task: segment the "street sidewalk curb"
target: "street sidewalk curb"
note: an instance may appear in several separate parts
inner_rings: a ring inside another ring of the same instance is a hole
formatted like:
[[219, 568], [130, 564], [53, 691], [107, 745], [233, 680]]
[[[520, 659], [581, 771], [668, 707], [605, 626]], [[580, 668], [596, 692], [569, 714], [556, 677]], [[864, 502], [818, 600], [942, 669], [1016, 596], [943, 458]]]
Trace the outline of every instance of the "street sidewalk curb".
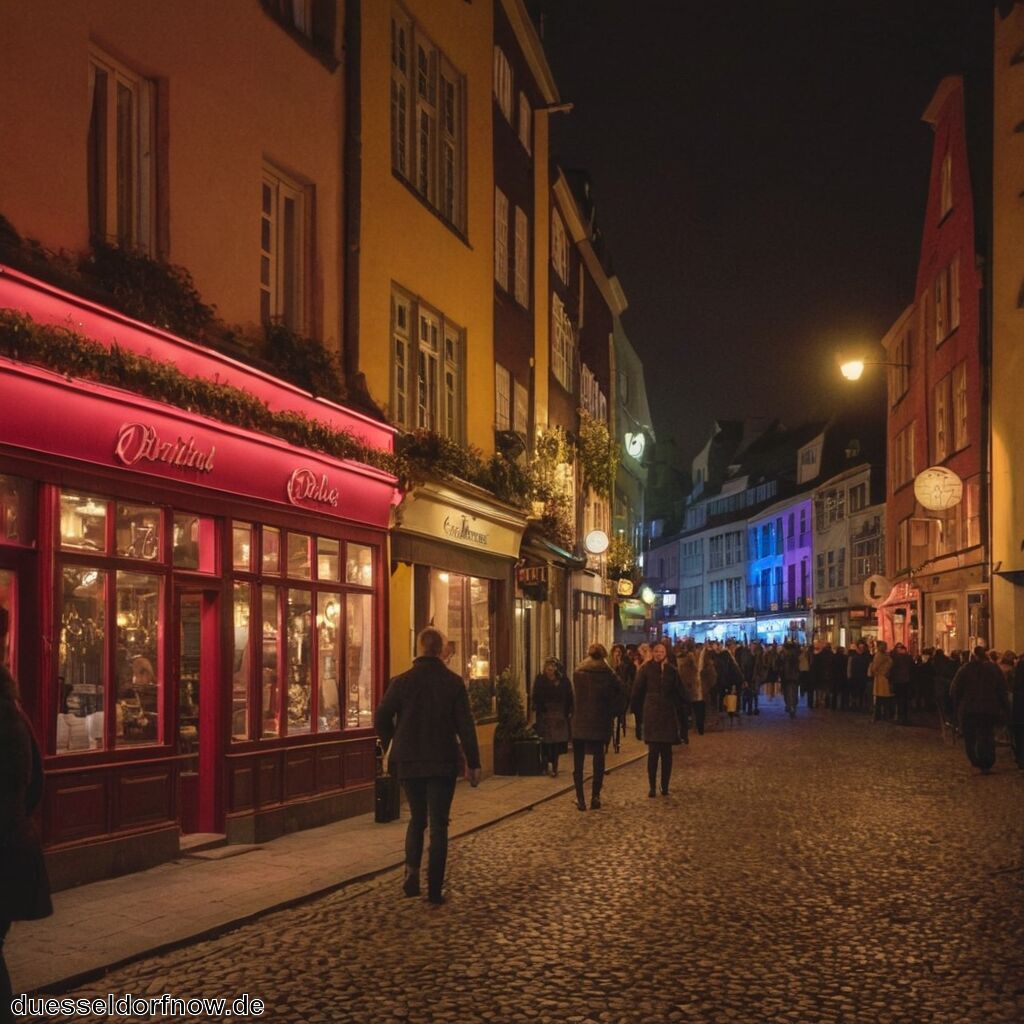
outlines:
[[[169, 942], [160, 943], [107, 964], [71, 975], [24, 994], [29, 995], [60, 995], [78, 987], [90, 984], [111, 972], [148, 958], [165, 954], [204, 941], [220, 937], [270, 914], [295, 908], [349, 888], [353, 888], [378, 878], [403, 866], [404, 860], [394, 862], [268, 906]], [[495, 817], [468, 827], [451, 835], [450, 840], [457, 840], [484, 830], [572, 792], [575, 786], [570, 783], [544, 796], [502, 813]], [[646, 750], [624, 758], [604, 771], [609, 775], [646, 757]], [[584, 782], [592, 778], [592, 773], [585, 775]]]

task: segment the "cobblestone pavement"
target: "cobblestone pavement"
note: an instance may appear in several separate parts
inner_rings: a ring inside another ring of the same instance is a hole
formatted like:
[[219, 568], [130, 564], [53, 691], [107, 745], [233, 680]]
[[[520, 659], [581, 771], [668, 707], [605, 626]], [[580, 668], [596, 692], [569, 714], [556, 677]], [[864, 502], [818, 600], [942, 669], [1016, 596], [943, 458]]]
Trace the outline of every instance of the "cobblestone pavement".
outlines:
[[602, 809], [580, 814], [567, 796], [455, 842], [450, 852], [448, 902], [442, 909], [399, 897], [399, 873], [260, 920], [226, 935], [120, 969], [83, 992], [264, 997], [272, 1022], [587, 1021], [804, 1022], [1021, 1022], [1024, 1018], [1024, 778], [1004, 748], [993, 776], [973, 774], [961, 752], [942, 744], [936, 731], [871, 723], [860, 715], [802, 711], [794, 723], [781, 716], [778, 700], [761, 715], [678, 747], [671, 797], [649, 799], [643, 764], [627, 766], [607, 778]]

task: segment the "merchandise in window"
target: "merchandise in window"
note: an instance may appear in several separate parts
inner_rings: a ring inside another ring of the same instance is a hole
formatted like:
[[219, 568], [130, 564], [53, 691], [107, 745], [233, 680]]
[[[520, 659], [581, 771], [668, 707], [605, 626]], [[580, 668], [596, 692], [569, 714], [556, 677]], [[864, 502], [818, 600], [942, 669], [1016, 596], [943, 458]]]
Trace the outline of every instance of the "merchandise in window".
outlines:
[[159, 737], [160, 688], [157, 673], [158, 658], [157, 637], [161, 590], [161, 576], [118, 571], [116, 575], [116, 609], [117, 643], [115, 655], [117, 692], [115, 744], [127, 746], [158, 743]]
[[317, 537], [317, 579], [340, 582], [340, 542], [336, 539]]
[[58, 653], [58, 677], [60, 685], [60, 708], [57, 716], [56, 747], [58, 754], [104, 747], [104, 718], [106, 683], [106, 573], [96, 567], [64, 567], [61, 573], [61, 622]]
[[32, 481], [9, 475], [0, 475], [0, 543], [31, 545], [35, 539], [34, 485]]
[[198, 763], [200, 720], [199, 712], [201, 688], [200, 684], [202, 625], [202, 595], [195, 593], [181, 594], [178, 607], [178, 660], [177, 673], [178, 753], [191, 756], [180, 765], [182, 771], [198, 772]]
[[232, 741], [246, 741], [251, 738], [249, 695], [249, 684], [251, 657], [251, 600], [252, 588], [250, 584], [235, 582], [233, 590], [233, 648], [232, 671]]
[[232, 527], [232, 563], [235, 570], [247, 572], [252, 570], [253, 534], [253, 527], [250, 523], [233, 522]]
[[289, 589], [287, 593], [287, 607], [286, 660], [288, 675], [287, 706], [288, 731], [290, 735], [308, 733], [311, 729], [312, 674], [311, 665], [311, 596], [308, 590]]
[[429, 579], [429, 598], [428, 621], [441, 631], [446, 640], [446, 648], [443, 658], [448, 667], [468, 683], [474, 680], [492, 680], [491, 649], [492, 626], [490, 608], [490, 580], [431, 569]]
[[214, 521], [209, 518], [187, 513], [176, 513], [173, 518], [173, 536], [172, 559], [175, 568], [211, 573], [216, 570]]
[[347, 649], [346, 669], [347, 695], [346, 725], [351, 728], [364, 728], [372, 725], [373, 707], [373, 600], [370, 594], [348, 593], [346, 600], [346, 617]]
[[102, 552], [107, 550], [107, 525], [108, 503], [103, 499], [76, 493], [62, 492], [60, 498], [60, 528], [61, 546], [65, 548]]
[[368, 546], [352, 543], [348, 543], [346, 550], [346, 582], [352, 584], [368, 587], [373, 585], [372, 549]]
[[262, 626], [261, 649], [261, 699], [262, 715], [261, 738], [277, 738], [280, 733], [279, 723], [281, 703], [279, 633], [279, 613], [276, 587], [264, 585], [261, 589], [261, 616]]
[[303, 534], [288, 532], [287, 537], [288, 563], [287, 576], [304, 579], [311, 579], [311, 563], [310, 536]]
[[264, 526], [261, 531], [262, 537], [262, 570], [264, 574], [278, 575], [280, 571], [280, 530], [274, 527]]
[[14, 677], [18, 679], [18, 667], [16, 661], [15, 639], [17, 635], [17, 580], [15, 574], [11, 571], [0, 569], [0, 663], [8, 668]]
[[320, 592], [317, 598], [317, 638], [319, 693], [318, 720], [318, 732], [333, 731], [341, 729], [341, 707], [339, 681], [341, 594]]
[[115, 552], [119, 556], [150, 561], [159, 559], [161, 555], [160, 538], [161, 510], [156, 507], [125, 504], [118, 502], [116, 508], [115, 541]]

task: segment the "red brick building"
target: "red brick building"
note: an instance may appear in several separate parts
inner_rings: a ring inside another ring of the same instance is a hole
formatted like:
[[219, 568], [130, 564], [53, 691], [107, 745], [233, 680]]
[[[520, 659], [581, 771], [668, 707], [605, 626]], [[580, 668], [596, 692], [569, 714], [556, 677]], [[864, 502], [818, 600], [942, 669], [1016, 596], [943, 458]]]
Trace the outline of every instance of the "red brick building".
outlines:
[[[934, 129], [934, 145], [914, 302], [898, 319], [883, 341], [888, 361], [907, 365], [889, 367], [887, 527], [888, 559], [894, 587], [879, 616], [881, 638], [906, 643], [913, 649], [934, 646], [950, 651], [989, 642], [989, 594], [983, 508], [985, 498], [982, 399], [982, 280], [976, 257], [978, 251], [962, 77], [950, 75], [941, 81], [922, 119]], [[954, 472], [963, 484], [962, 500], [939, 512], [925, 508], [915, 494], [915, 480], [929, 467], [943, 467]]]

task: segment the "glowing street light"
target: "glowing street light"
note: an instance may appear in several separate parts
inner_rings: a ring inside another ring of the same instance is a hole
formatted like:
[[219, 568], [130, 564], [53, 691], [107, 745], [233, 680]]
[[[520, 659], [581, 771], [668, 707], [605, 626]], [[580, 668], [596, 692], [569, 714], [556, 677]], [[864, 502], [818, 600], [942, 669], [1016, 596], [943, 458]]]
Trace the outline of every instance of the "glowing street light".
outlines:
[[865, 360], [857, 359], [843, 362], [840, 366], [840, 371], [845, 378], [851, 381], [855, 381], [859, 380], [863, 373], [865, 368]]

